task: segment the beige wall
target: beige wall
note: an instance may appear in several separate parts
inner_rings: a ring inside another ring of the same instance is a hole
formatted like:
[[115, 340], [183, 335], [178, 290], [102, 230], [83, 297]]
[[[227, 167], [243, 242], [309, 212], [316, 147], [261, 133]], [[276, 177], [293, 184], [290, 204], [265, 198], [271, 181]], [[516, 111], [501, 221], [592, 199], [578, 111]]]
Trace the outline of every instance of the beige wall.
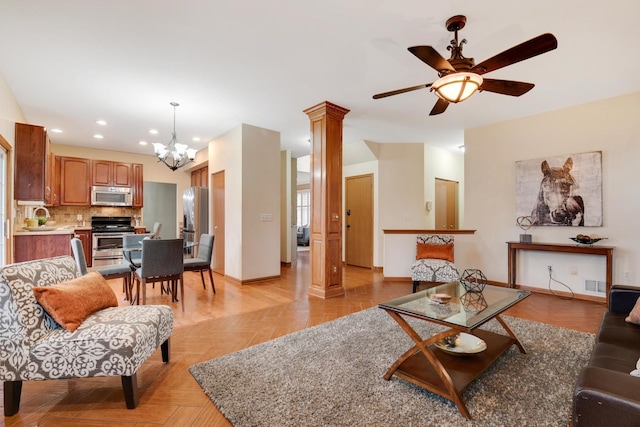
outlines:
[[[516, 226], [515, 193], [515, 161], [593, 151], [602, 151], [603, 194], [603, 227], [535, 227], [530, 230], [535, 242], [571, 243], [569, 236], [596, 233], [609, 239], [599, 243], [614, 246], [614, 283], [628, 283], [640, 286], [640, 250], [637, 243], [640, 238], [640, 229], [637, 224], [640, 213], [640, 199], [636, 186], [640, 179], [640, 145], [637, 138], [640, 133], [640, 93], [623, 96], [466, 131], [465, 136], [465, 227], [477, 229], [477, 233], [462, 254], [456, 253], [456, 263], [465, 268], [481, 268], [490, 280], [507, 282], [507, 252], [506, 241], [517, 240], [521, 230]], [[551, 265], [556, 279], [566, 283], [575, 293], [583, 293], [584, 280], [604, 280], [604, 257], [525, 252], [519, 258], [518, 283], [528, 286], [547, 288], [549, 281], [546, 265]], [[569, 291], [553, 282], [552, 289]]]
[[23, 123], [27, 123], [26, 119], [13, 94], [13, 93], [7, 84], [4, 78], [0, 74], [0, 133], [11, 146], [14, 146], [15, 133], [14, 126], [15, 122]]
[[424, 202], [429, 201], [433, 202], [433, 208], [427, 212], [425, 203], [421, 208], [425, 211], [426, 229], [435, 229], [435, 178], [458, 182], [458, 220], [459, 228], [464, 228], [464, 155], [460, 154], [432, 146], [425, 145], [424, 150], [424, 178], [425, 182], [424, 195]]
[[[216, 138], [209, 143], [209, 174], [225, 171], [225, 275], [241, 281], [245, 281], [280, 275], [280, 134], [276, 132], [243, 124]], [[261, 221], [262, 214], [271, 215], [271, 221]]]

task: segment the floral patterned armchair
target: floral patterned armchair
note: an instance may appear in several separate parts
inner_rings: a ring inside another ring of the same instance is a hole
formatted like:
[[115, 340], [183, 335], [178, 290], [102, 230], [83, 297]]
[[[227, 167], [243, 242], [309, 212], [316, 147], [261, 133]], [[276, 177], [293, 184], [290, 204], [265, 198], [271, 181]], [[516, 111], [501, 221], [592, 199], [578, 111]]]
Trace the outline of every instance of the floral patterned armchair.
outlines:
[[411, 276], [413, 283], [413, 292], [416, 292], [420, 282], [436, 283], [445, 283], [458, 280], [460, 275], [458, 270], [453, 261], [453, 245], [454, 239], [453, 235], [447, 235], [429, 234], [427, 235], [417, 235], [417, 241], [416, 260], [412, 266], [411, 271]]
[[112, 307], [95, 312], [83, 321], [75, 331], [70, 332], [55, 322], [36, 300], [32, 289], [37, 286], [50, 286], [81, 277], [75, 261], [70, 255], [20, 263], [5, 266], [0, 269], [0, 378], [4, 383], [4, 416], [11, 416], [19, 411], [22, 381], [107, 376], [121, 376], [127, 409], [133, 409], [137, 406], [138, 400], [136, 373], [145, 360], [160, 346], [162, 350], [162, 361], [169, 362], [169, 338], [173, 329], [173, 312], [169, 307], [161, 305]]

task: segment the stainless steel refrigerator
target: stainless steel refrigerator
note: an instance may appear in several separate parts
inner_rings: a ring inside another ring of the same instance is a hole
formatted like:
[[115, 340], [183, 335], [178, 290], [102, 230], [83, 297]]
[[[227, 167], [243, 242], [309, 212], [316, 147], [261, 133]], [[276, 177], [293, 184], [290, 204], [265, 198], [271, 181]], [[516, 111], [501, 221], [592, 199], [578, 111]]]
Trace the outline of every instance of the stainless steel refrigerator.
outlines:
[[[198, 242], [202, 233], [208, 233], [208, 189], [205, 187], [191, 187], [184, 190], [183, 199], [183, 227], [182, 234], [185, 242]], [[187, 255], [197, 256], [197, 246], [192, 249], [187, 251]]]

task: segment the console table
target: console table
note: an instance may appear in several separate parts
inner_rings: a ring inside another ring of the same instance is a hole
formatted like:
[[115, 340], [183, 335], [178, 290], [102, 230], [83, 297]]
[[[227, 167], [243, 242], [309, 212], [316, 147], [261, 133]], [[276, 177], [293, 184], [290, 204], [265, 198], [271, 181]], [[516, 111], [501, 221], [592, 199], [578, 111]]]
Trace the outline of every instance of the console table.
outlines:
[[612, 283], [612, 265], [613, 251], [614, 247], [608, 246], [585, 245], [567, 244], [533, 243], [507, 242], [508, 248], [508, 284], [511, 288], [515, 287], [517, 262], [517, 250], [545, 251], [566, 253], [600, 255], [606, 257], [606, 297], [608, 303], [609, 293]]

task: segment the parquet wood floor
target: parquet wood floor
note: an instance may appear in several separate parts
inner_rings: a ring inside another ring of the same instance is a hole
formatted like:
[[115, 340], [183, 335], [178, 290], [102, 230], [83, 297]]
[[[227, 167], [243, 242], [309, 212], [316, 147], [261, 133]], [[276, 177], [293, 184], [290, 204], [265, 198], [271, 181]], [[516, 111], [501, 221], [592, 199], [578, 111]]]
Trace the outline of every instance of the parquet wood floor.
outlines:
[[[148, 304], [168, 304], [174, 308], [175, 326], [171, 344], [171, 363], [163, 365], [158, 351], [144, 364], [138, 374], [141, 404], [134, 410], [127, 410], [124, 403], [120, 379], [115, 377], [34, 382], [24, 382], [20, 413], [3, 421], [8, 426], [161, 426], [230, 426], [228, 422], [206, 396], [188, 371], [190, 365], [229, 353], [352, 313], [375, 306], [379, 303], [411, 292], [411, 282], [382, 282], [382, 272], [347, 266], [343, 271], [344, 296], [325, 300], [307, 296], [309, 279], [308, 252], [301, 252], [294, 266], [282, 267], [282, 278], [249, 285], [240, 285], [215, 274], [217, 295], [213, 295], [210, 287], [204, 291], [198, 272], [185, 272], [185, 312], [180, 311], [180, 304], [171, 304], [169, 297], [160, 295], [159, 289], [148, 289]], [[534, 294], [509, 310], [506, 314], [582, 331], [595, 332], [606, 308], [604, 304], [577, 300], [563, 300], [550, 295]], [[112, 279], [111, 284], [117, 295], [121, 295], [121, 281]]]

